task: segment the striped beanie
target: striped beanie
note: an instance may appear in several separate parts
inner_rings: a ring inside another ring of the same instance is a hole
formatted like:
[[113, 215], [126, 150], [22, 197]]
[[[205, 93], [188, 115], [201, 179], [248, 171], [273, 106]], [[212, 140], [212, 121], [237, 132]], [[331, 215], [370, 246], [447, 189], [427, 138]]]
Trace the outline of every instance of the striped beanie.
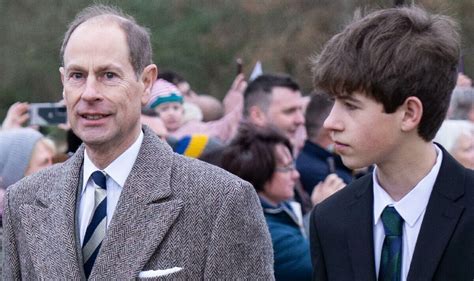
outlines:
[[147, 105], [148, 108], [153, 109], [159, 105], [165, 103], [172, 102], [176, 102], [183, 103], [183, 99], [182, 95], [178, 89], [175, 85], [163, 79], [157, 79], [153, 85], [151, 91], [151, 96], [149, 101]]
[[183, 137], [177, 141], [174, 145], [172, 143], [173, 150], [177, 153], [193, 158], [198, 158], [206, 153], [213, 151], [215, 149], [222, 147], [223, 145], [221, 142], [214, 138], [209, 137], [208, 135], [202, 134], [194, 134], [192, 135]]
[[43, 136], [42, 134], [35, 130], [28, 128], [21, 128], [15, 129], [0, 131], [0, 175], [1, 181], [0, 185], [2, 188], [6, 188], [24, 177], [30, 161], [35, 145]]

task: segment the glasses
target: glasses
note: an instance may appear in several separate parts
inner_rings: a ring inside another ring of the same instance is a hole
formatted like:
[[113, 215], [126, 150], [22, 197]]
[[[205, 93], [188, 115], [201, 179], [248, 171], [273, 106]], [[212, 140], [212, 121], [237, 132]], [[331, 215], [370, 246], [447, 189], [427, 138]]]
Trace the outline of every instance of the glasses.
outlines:
[[284, 173], [291, 172], [295, 170], [296, 170], [295, 163], [293, 162], [285, 166], [280, 167], [276, 167], [275, 170], [276, 172], [280, 172]]

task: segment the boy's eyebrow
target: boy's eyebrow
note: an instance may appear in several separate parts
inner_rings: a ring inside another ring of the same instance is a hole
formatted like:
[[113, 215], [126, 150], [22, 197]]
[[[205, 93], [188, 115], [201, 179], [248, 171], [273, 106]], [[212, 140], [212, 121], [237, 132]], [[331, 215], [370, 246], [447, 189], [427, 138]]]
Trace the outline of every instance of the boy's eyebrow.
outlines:
[[359, 103], [360, 101], [360, 100], [356, 98], [352, 95], [342, 95], [336, 98], [342, 100], [346, 101], [350, 101], [355, 103]]

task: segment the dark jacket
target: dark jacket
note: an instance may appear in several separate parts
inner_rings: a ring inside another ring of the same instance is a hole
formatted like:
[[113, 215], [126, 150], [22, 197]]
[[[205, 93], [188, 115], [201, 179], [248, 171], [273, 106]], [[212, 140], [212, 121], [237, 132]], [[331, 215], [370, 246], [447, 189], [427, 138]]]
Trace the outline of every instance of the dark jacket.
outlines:
[[309, 194], [311, 194], [314, 188], [319, 182], [324, 180], [331, 172], [329, 161], [333, 161], [336, 174], [347, 184], [352, 181], [352, 171], [344, 166], [340, 157], [332, 153], [318, 145], [307, 140], [296, 160], [296, 167], [300, 175], [300, 180], [305, 190]]
[[[443, 158], [440, 169], [431, 194], [416, 243], [407, 279], [408, 281], [449, 280], [460, 280], [473, 281], [474, 275], [474, 171], [464, 168], [442, 148]], [[314, 270], [314, 279], [319, 281], [332, 280], [376, 281], [374, 254], [373, 229], [373, 191], [372, 174], [362, 177], [316, 206], [313, 211], [310, 222], [311, 248]]]
[[260, 197], [261, 202], [265, 217], [270, 233], [272, 241], [274, 253], [274, 268], [276, 280], [311, 280], [312, 269], [309, 245], [309, 241], [305, 235], [301, 220], [298, 219], [289, 203], [285, 201], [278, 206], [273, 206]]

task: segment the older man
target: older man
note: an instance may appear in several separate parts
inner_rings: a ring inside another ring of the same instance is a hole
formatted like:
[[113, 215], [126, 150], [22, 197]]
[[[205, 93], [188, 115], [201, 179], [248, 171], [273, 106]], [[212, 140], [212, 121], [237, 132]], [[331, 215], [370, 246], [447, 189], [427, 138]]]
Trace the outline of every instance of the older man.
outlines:
[[104, 6], [91, 6], [78, 14], [66, 33], [61, 50], [62, 64], [60, 70], [69, 120], [75, 133], [83, 140], [84, 144], [69, 161], [46, 170], [26, 179], [11, 187], [7, 192], [4, 223], [5, 229], [5, 262], [4, 279], [57, 279], [72, 280], [81, 279], [122, 280], [140, 277], [163, 277], [173, 279], [272, 279], [272, 246], [256, 193], [250, 185], [223, 171], [205, 164], [176, 155], [149, 128], [140, 126], [140, 108], [146, 103], [158, 69], [151, 61], [151, 47], [148, 33], [131, 18], [112, 8]]

